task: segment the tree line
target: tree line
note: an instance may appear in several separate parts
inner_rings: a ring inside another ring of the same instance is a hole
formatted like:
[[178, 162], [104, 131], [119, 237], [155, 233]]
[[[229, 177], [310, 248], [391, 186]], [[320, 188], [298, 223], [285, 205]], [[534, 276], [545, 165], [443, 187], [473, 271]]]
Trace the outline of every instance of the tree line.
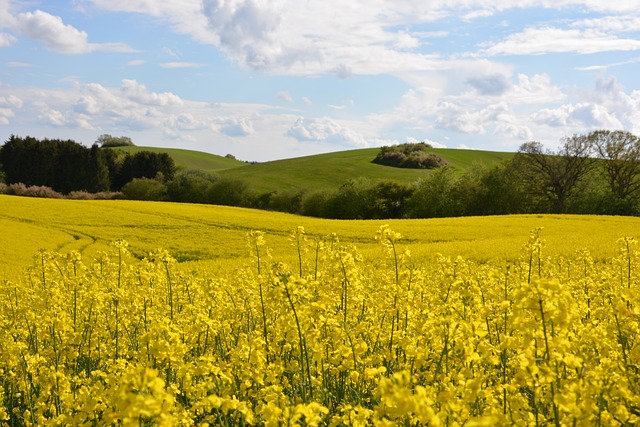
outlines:
[[[576, 135], [563, 139], [557, 151], [544, 150], [542, 144], [534, 141], [523, 144], [511, 160], [490, 165], [476, 164], [462, 172], [449, 165], [441, 166], [416, 182], [409, 184], [386, 180], [374, 180], [356, 177], [331, 190], [306, 191], [294, 190], [260, 193], [255, 191], [244, 181], [199, 170], [161, 170], [158, 165], [145, 169], [140, 161], [135, 168], [124, 167], [125, 163], [141, 153], [115, 161], [107, 160], [106, 166], [112, 189], [118, 189], [129, 199], [215, 204], [265, 209], [318, 217], [344, 219], [420, 218], [529, 213], [558, 213], [640, 215], [640, 140], [629, 132], [600, 130], [583, 135]], [[83, 175], [87, 189], [105, 175], [105, 170], [91, 177], [90, 171], [97, 171], [101, 156], [115, 156], [95, 146], [87, 150], [83, 161], [87, 168]], [[48, 174], [41, 170], [31, 170], [25, 177], [24, 184], [45, 185]], [[0, 160], [5, 170], [7, 183], [15, 177], [14, 171], [4, 163], [6, 145], [0, 151]], [[65, 158], [61, 164], [49, 168], [77, 167], [81, 163]]]
[[151, 178], [172, 179], [175, 172], [174, 160], [167, 154], [144, 151], [132, 154], [121, 151], [102, 148], [96, 143], [89, 148], [72, 140], [48, 139], [41, 140], [31, 137], [20, 137], [12, 135], [0, 149], [0, 162], [6, 183], [21, 183], [27, 186], [44, 186], [63, 194], [81, 190], [93, 193], [112, 191], [121, 191], [125, 184], [136, 178]]

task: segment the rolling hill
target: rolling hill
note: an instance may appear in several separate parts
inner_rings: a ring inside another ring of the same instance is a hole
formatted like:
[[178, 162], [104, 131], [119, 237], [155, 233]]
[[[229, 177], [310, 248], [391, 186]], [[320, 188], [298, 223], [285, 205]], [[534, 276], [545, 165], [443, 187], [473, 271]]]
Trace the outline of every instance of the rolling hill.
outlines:
[[190, 150], [169, 148], [163, 148], [140, 146], [127, 146], [125, 147], [117, 147], [116, 149], [130, 153], [136, 153], [142, 151], [148, 151], [160, 153], [166, 153], [170, 155], [178, 168], [189, 169], [199, 169], [211, 172], [215, 172], [227, 169], [240, 167], [246, 165], [246, 163], [233, 159], [213, 154]]
[[[359, 149], [251, 164], [211, 154], [188, 150], [145, 147], [124, 147], [120, 149], [130, 152], [144, 151], [165, 152], [172, 156], [175, 162], [179, 167], [217, 172], [221, 176], [245, 181], [251, 188], [258, 192], [335, 189], [350, 179], [358, 177], [389, 180], [404, 183], [411, 183], [432, 171], [428, 170], [395, 168], [372, 163], [380, 148]], [[514, 153], [471, 150], [448, 149], [431, 149], [430, 151], [440, 155], [458, 170], [463, 171], [475, 163], [491, 164], [511, 159]]]

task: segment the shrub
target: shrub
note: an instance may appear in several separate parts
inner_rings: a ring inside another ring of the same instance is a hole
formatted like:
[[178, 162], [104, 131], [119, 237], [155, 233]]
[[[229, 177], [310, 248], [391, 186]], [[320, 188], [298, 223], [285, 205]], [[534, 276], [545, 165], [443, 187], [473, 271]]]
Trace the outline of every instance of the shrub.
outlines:
[[449, 163], [436, 153], [427, 153], [426, 150], [433, 147], [423, 142], [419, 143], [410, 143], [393, 146], [386, 146], [382, 147], [373, 162], [382, 165], [406, 168], [431, 169], [445, 165]]
[[27, 186], [23, 183], [18, 183], [10, 184], [6, 190], [5, 189], [5, 194], [20, 196], [32, 197], [47, 198], [63, 198], [62, 194], [61, 194], [46, 186]]
[[124, 198], [124, 194], [121, 192], [102, 192], [92, 193], [84, 191], [74, 191], [70, 193], [64, 197], [68, 199], [79, 200], [115, 200]]
[[145, 200], [160, 201], [167, 200], [167, 189], [164, 184], [154, 179], [146, 178], [135, 178], [128, 183], [121, 189], [126, 198], [136, 200]]
[[300, 212], [304, 191], [294, 190], [276, 192], [271, 195], [269, 199], [269, 203], [268, 207], [276, 211], [291, 213], [296, 213]]

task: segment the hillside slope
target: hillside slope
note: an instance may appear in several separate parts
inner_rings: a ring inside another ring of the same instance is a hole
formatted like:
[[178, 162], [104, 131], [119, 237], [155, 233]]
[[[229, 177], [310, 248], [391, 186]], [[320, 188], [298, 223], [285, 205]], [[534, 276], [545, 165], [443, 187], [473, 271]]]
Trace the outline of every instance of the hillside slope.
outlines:
[[233, 159], [213, 154], [190, 150], [169, 148], [165, 148], [138, 146], [116, 147], [115, 149], [131, 153], [136, 153], [142, 151], [148, 151], [160, 153], [167, 153], [172, 157], [177, 167], [185, 169], [199, 169], [211, 172], [216, 172], [222, 170], [244, 166], [246, 163]]
[[[351, 178], [359, 177], [390, 180], [405, 183], [411, 183], [432, 172], [430, 170], [406, 169], [380, 165], [372, 162], [379, 150], [378, 148], [353, 150], [252, 164], [222, 171], [221, 176], [241, 179], [245, 181], [254, 189], [258, 191], [335, 189]], [[463, 171], [476, 162], [488, 165], [512, 158], [514, 153], [495, 152], [474, 150], [442, 149], [429, 150], [440, 155], [458, 170]]]
[[[248, 184], [250, 188], [257, 192], [335, 189], [350, 179], [360, 177], [376, 180], [389, 180], [407, 184], [415, 182], [419, 178], [432, 173], [428, 170], [399, 168], [372, 163], [380, 148], [358, 149], [251, 164], [212, 154], [189, 150], [134, 146], [132, 147], [118, 147], [117, 149], [133, 153], [141, 151], [164, 152], [170, 155], [179, 168], [196, 169], [219, 173], [223, 177], [242, 180]], [[430, 151], [440, 155], [461, 173], [475, 163], [480, 163], [488, 165], [510, 159], [515, 153], [454, 149], [430, 149]]]

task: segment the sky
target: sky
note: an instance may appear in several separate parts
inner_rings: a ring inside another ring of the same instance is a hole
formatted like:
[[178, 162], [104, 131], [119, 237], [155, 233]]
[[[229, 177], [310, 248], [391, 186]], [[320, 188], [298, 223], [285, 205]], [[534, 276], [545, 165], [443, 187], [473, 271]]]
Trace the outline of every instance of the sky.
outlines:
[[225, 0], [0, 0], [0, 142], [12, 135], [71, 139], [89, 146], [102, 134], [131, 137], [135, 145], [191, 149], [222, 155], [231, 154], [245, 161], [263, 161], [424, 140], [437, 147], [515, 152], [523, 142], [539, 141], [553, 151], [565, 137], [598, 129], [625, 130], [640, 136], [640, 0]]

